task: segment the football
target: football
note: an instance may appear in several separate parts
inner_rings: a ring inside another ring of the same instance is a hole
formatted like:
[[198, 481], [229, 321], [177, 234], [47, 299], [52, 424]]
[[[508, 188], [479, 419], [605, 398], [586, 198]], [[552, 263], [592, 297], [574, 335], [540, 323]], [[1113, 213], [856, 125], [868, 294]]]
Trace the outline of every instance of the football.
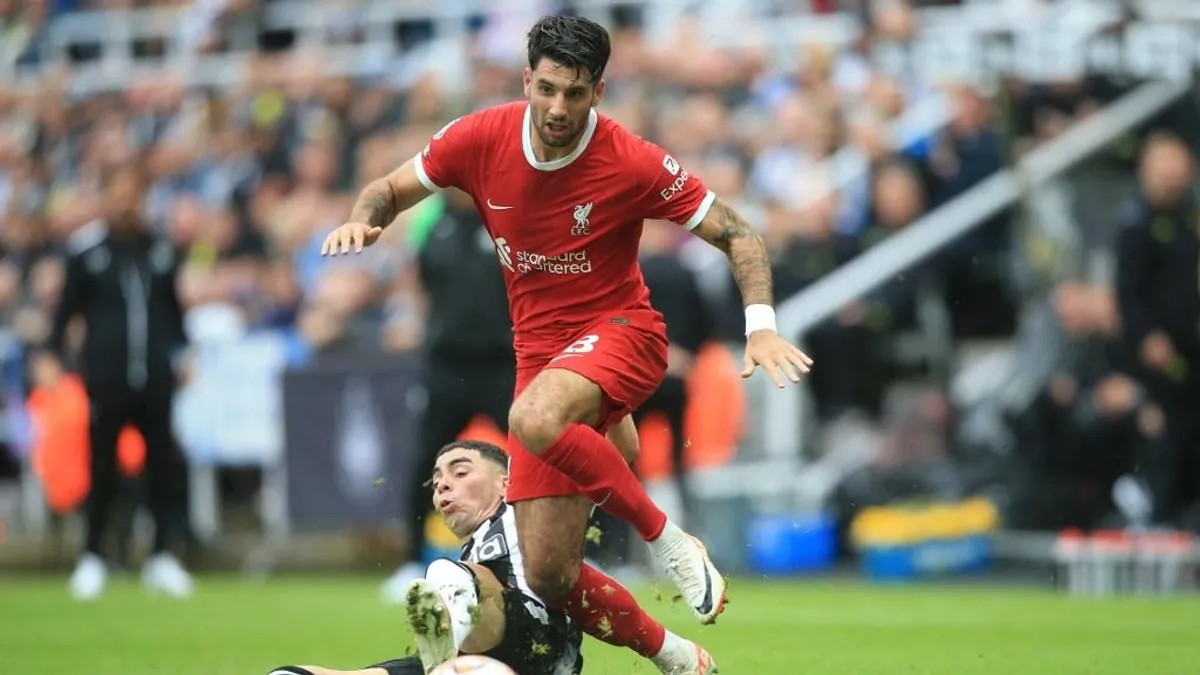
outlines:
[[451, 675], [462, 674], [485, 675], [516, 675], [515, 671], [500, 661], [483, 656], [473, 655], [463, 655], [455, 658], [435, 668], [429, 675]]

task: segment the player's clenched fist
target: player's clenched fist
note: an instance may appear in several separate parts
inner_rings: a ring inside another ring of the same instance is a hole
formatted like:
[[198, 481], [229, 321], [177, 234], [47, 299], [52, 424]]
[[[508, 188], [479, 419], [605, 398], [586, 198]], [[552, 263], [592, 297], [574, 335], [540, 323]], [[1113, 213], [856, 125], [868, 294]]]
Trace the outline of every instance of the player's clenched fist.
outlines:
[[321, 252], [321, 256], [355, 253], [361, 253], [364, 247], [374, 244], [383, 232], [382, 228], [359, 222], [348, 222], [333, 230], [324, 241]]
[[784, 384], [780, 371], [793, 382], [798, 382], [802, 373], [809, 373], [813, 360], [772, 330], [759, 330], [750, 334], [747, 340], [742, 377], [751, 377], [756, 366], [760, 366], [778, 387], [782, 388]]

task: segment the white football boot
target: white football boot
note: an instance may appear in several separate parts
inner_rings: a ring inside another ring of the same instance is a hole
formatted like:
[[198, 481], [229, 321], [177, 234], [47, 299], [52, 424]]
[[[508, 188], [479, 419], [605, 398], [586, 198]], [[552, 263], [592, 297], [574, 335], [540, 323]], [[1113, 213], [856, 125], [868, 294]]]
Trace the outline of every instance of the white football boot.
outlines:
[[683, 639], [668, 632], [662, 650], [651, 659], [663, 675], [715, 675], [718, 671], [715, 661], [705, 649], [692, 641]]
[[437, 667], [454, 658], [458, 652], [453, 634], [448, 610], [431, 583], [422, 578], [414, 581], [409, 586], [405, 603], [408, 621], [412, 630], [421, 662], [427, 674]]
[[143, 587], [149, 592], [162, 594], [177, 599], [183, 599], [190, 598], [194, 592], [194, 580], [176, 557], [169, 553], [159, 553], [150, 557], [143, 566], [141, 579]]
[[653, 557], [662, 571], [674, 584], [699, 621], [705, 625], [714, 623], [726, 604], [726, 581], [713, 564], [703, 544], [668, 520], [662, 535], [648, 544]]
[[92, 601], [102, 595], [106, 587], [108, 574], [107, 565], [101, 557], [93, 553], [85, 552], [79, 560], [69, 581], [69, 592], [76, 601]]

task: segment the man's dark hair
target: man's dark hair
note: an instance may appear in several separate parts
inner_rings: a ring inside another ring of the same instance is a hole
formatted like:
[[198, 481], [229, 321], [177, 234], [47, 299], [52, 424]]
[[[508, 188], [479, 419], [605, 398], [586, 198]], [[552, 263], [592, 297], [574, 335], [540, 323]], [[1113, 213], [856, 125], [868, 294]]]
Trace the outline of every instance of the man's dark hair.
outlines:
[[586, 69], [592, 85], [599, 82], [607, 66], [611, 51], [610, 37], [606, 29], [593, 21], [582, 17], [556, 15], [543, 17], [529, 31], [527, 41], [528, 62], [531, 69], [536, 69], [543, 58], [548, 59], [559, 65], [579, 71]]
[[453, 450], [463, 449], [476, 451], [481, 457], [496, 464], [507, 473], [509, 459], [507, 453], [499, 447], [491, 443], [478, 440], [463, 440], [449, 443], [443, 446], [437, 453], [437, 458]]

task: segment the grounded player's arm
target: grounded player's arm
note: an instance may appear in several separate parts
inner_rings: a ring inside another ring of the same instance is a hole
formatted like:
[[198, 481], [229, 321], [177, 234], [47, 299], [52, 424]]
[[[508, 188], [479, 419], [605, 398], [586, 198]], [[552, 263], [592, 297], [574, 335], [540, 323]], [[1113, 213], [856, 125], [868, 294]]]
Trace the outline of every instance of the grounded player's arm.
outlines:
[[322, 246], [322, 255], [356, 252], [361, 252], [363, 247], [373, 244], [397, 216], [418, 203], [432, 193], [420, 180], [415, 157], [387, 175], [371, 182], [361, 191], [352, 209], [348, 221], [329, 235]]
[[768, 252], [762, 239], [738, 213], [717, 198], [712, 204], [705, 216], [692, 232], [725, 253], [729, 260], [745, 306], [749, 307], [757, 305], [771, 307], [773, 303], [772, 276]]
[[809, 370], [813, 360], [777, 334], [773, 302], [772, 275], [768, 252], [762, 239], [742, 217], [718, 199], [714, 201], [693, 232], [724, 252], [729, 260], [745, 306], [747, 345], [744, 357], [743, 378], [752, 375], [755, 367], [760, 365], [778, 387], [785, 386], [779, 372], [794, 382], [799, 381], [799, 374]]

